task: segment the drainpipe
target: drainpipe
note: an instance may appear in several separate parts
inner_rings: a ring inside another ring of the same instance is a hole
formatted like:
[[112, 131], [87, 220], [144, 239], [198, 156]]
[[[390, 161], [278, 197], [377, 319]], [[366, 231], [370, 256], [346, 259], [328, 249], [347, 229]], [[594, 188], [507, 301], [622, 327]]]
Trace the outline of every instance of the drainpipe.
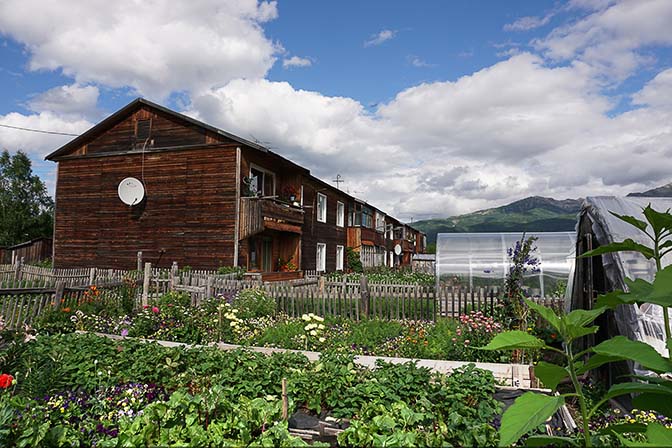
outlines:
[[234, 237], [234, 247], [233, 266], [238, 267], [239, 249], [239, 239], [240, 203], [241, 195], [240, 186], [241, 164], [241, 151], [240, 147], [236, 147], [236, 163], [235, 186], [236, 190], [235, 201], [235, 214]]

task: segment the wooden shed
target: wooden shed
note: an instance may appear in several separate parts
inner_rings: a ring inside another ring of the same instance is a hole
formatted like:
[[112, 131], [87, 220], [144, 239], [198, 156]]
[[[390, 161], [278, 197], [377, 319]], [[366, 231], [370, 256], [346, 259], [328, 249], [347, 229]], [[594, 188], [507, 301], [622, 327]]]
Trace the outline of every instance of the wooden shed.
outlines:
[[37, 263], [48, 259], [52, 257], [52, 238], [41, 237], [22, 243], [4, 248], [0, 248], [0, 264], [12, 264], [22, 260], [26, 263]]

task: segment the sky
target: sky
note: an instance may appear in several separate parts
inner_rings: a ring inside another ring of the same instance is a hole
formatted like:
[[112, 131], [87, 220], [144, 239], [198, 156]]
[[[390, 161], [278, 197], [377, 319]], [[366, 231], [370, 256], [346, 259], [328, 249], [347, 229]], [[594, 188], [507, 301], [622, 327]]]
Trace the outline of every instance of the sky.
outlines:
[[[535, 194], [560, 199], [600, 195], [621, 195], [672, 183], [672, 0], [387, 1], [125, 0], [0, 0], [0, 124], [70, 134], [80, 134], [139, 95], [248, 139], [259, 141], [330, 183], [339, 173], [345, 181], [340, 187], [404, 221], [450, 216], [501, 205]], [[0, 149], [25, 151], [53, 194], [57, 165], [43, 158], [73, 137], [22, 131], [0, 126]]]

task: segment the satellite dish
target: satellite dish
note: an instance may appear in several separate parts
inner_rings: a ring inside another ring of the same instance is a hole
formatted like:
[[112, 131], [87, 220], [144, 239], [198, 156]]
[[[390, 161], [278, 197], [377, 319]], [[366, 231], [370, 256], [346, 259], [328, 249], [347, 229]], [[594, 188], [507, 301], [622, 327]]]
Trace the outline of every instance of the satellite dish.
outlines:
[[145, 194], [145, 190], [142, 182], [137, 179], [132, 177], [124, 178], [119, 184], [118, 189], [118, 196], [123, 203], [129, 206], [138, 205], [144, 198]]
[[401, 255], [402, 251], [402, 248], [400, 244], [396, 244], [394, 247], [394, 252], [397, 256]]

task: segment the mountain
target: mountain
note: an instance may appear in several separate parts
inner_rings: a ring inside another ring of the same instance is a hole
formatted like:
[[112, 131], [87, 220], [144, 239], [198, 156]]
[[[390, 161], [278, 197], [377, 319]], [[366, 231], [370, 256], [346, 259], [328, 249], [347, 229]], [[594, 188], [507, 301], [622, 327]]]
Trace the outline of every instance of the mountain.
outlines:
[[672, 183], [670, 183], [644, 192], [638, 193], [631, 193], [627, 196], [642, 197], [672, 197]]
[[558, 200], [537, 196], [533, 196], [499, 207], [478, 211], [468, 214], [453, 217], [416, 221], [411, 225], [427, 234], [429, 243], [436, 242], [436, 233], [477, 232], [564, 231], [574, 231], [577, 217], [583, 199], [572, 199]]

